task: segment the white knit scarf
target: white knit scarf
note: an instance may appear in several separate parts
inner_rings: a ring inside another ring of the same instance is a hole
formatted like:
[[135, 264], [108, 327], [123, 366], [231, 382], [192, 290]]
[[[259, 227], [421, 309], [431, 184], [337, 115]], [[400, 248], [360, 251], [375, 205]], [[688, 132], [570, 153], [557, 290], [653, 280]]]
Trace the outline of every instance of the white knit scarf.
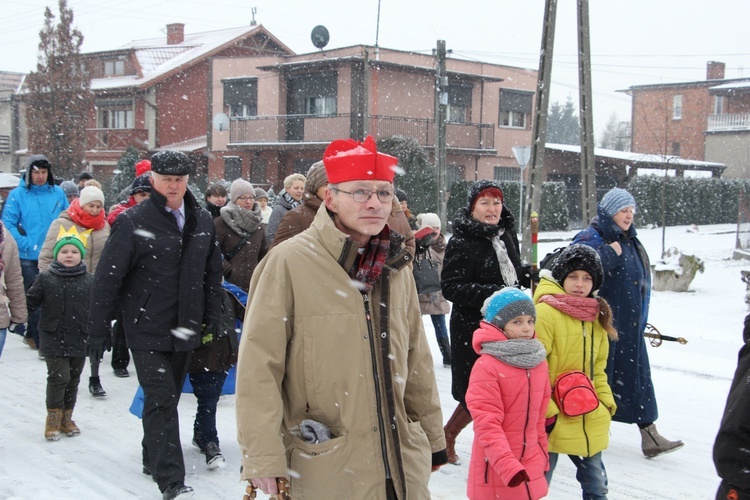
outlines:
[[504, 233], [505, 229], [500, 229], [497, 235], [490, 240], [497, 256], [498, 263], [505, 286], [514, 286], [518, 283], [518, 279], [516, 271], [510, 258], [504, 242], [501, 237]]

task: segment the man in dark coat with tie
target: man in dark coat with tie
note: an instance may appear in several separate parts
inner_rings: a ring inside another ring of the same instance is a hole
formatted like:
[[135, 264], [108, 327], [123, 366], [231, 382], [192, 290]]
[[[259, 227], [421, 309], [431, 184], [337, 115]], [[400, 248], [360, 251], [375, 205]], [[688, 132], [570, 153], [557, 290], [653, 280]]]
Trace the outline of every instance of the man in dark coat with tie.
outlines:
[[122, 308], [124, 329], [139, 381], [145, 396], [143, 415], [143, 473], [152, 474], [166, 500], [192, 494], [192, 489], [184, 484], [185, 470], [180, 441], [177, 406], [192, 350], [200, 345], [201, 333], [219, 325], [221, 313], [221, 259], [212, 218], [199, 204], [187, 188], [191, 162], [182, 152], [160, 151], [152, 157], [152, 193], [149, 199], [122, 213], [113, 226], [97, 269], [90, 310], [88, 352], [92, 357], [111, 347], [110, 325], [118, 302]]

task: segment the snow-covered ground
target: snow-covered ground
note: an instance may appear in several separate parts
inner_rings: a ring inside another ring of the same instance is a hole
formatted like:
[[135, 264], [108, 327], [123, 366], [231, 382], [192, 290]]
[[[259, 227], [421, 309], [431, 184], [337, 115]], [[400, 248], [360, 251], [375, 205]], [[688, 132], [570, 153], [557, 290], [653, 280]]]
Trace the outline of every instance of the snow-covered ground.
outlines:
[[[740, 280], [741, 269], [750, 269], [750, 262], [731, 260], [735, 240], [734, 225], [701, 226], [699, 233], [688, 232], [686, 227], [672, 227], [667, 229], [666, 244], [702, 258], [706, 272], [697, 275], [688, 293], [653, 292], [650, 321], [665, 335], [686, 337], [688, 345], [665, 342], [660, 348], [648, 348], [660, 411], [658, 429], [669, 439], [682, 439], [686, 446], [681, 450], [649, 461], [640, 453], [640, 437], [635, 425], [612, 424], [610, 448], [603, 454], [608, 473], [611, 499], [713, 499], [718, 481], [711, 458], [712, 447], [741, 344], [743, 319], [748, 310], [744, 302], [745, 285]], [[137, 386], [136, 378], [118, 379], [111, 373], [108, 356], [102, 366], [102, 383], [108, 394], [105, 399], [94, 399], [87, 391], [87, 380], [82, 380], [75, 419], [82, 430], [81, 436], [48, 443], [43, 436], [45, 414], [44, 399], [46, 366], [17, 336], [9, 334], [0, 362], [0, 416], [0, 499], [91, 499], [98, 498], [139, 499], [160, 498], [156, 485], [141, 473], [141, 422], [127, 411]], [[208, 472], [202, 455], [190, 444], [196, 399], [190, 394], [183, 396], [180, 405], [183, 450], [188, 471], [186, 483], [194, 487], [198, 499], [239, 499], [245, 488], [239, 480], [239, 451], [235, 439], [234, 396], [223, 396], [219, 404], [218, 428], [227, 467]], [[465, 487], [472, 436], [470, 425], [459, 437], [456, 451], [465, 459], [461, 466], [445, 466], [431, 476], [430, 487], [434, 499], [465, 498]], [[554, 500], [581, 498], [573, 464], [561, 457], [547, 498]], [[445, 419], [456, 406], [450, 395], [450, 370], [442, 367], [429, 316], [423, 319], [433, 352]], [[642, 229], [638, 232], [654, 262], [661, 254], [661, 229]], [[539, 244], [540, 257], [559, 245], [559, 241]], [[570, 237], [573, 233], [546, 234], [539, 235]]]

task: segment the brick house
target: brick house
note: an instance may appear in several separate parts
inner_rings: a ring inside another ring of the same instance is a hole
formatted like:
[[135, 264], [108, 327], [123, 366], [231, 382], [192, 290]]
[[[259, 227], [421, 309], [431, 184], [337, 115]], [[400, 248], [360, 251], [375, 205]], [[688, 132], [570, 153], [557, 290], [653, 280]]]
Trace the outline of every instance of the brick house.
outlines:
[[[328, 142], [338, 138], [352, 137], [360, 139], [368, 135], [378, 138], [400, 135], [413, 137], [434, 157], [435, 133], [435, 80], [437, 61], [435, 56], [361, 45], [304, 54], [261, 58], [214, 58], [212, 62], [211, 105], [216, 120], [223, 124], [208, 131], [208, 142], [212, 155], [209, 161], [210, 177], [232, 179], [241, 176], [260, 186], [279, 188], [285, 176], [295, 172], [305, 173], [312, 163], [320, 159]], [[512, 156], [512, 145], [530, 145], [533, 99], [537, 78], [536, 71], [449, 58], [446, 63], [449, 80], [447, 138], [447, 181], [484, 178], [517, 179], [519, 170]]]
[[[633, 152], [657, 154], [701, 161], [716, 162], [726, 164], [725, 176], [736, 177], [750, 177], [750, 79], [725, 79], [725, 64], [709, 60], [707, 64], [706, 80], [690, 82], [633, 86], [624, 91], [632, 97], [632, 139], [631, 148]], [[727, 152], [727, 143], [731, 146]]]

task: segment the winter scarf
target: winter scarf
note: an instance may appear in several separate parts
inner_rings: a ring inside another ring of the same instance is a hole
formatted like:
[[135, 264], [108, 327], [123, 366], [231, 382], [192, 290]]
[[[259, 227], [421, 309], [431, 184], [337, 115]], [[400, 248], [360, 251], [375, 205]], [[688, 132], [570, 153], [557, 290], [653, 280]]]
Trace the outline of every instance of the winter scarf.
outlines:
[[516, 271], [510, 258], [505, 244], [500, 237], [505, 233], [505, 228], [500, 228], [498, 234], [491, 238], [491, 242], [497, 256], [499, 266], [504, 283], [508, 286], [515, 286], [518, 282], [518, 277]]
[[563, 313], [581, 321], [592, 322], [597, 319], [599, 312], [599, 304], [596, 298], [586, 297], [577, 297], [565, 294], [552, 294], [543, 296], [537, 301], [540, 303], [546, 303]]
[[280, 196], [290, 208], [290, 210], [297, 207], [298, 206], [302, 203], [302, 201], [298, 201], [293, 198], [288, 192], [284, 191], [280, 194]]
[[226, 206], [222, 207], [220, 211], [220, 217], [232, 231], [242, 237], [252, 234], [260, 226], [261, 222], [260, 206], [256, 203], [251, 210], [244, 209], [232, 202], [228, 202]]
[[52, 273], [63, 277], [68, 276], [76, 276], [87, 272], [85, 263], [82, 260], [77, 266], [70, 268], [64, 266], [60, 261], [55, 260], [50, 263], [48, 270]]
[[369, 293], [380, 278], [384, 264], [386, 262], [390, 245], [390, 231], [387, 224], [382, 231], [378, 235], [371, 238], [364, 252], [359, 261], [359, 265], [352, 269], [351, 274], [352, 278], [361, 283], [360, 290], [363, 294]]
[[92, 216], [83, 210], [79, 203], [79, 199], [74, 199], [71, 203], [67, 211], [72, 221], [76, 224], [88, 229], [96, 231], [103, 229], [105, 224], [104, 210], [101, 210], [96, 217]]
[[543, 344], [538, 339], [508, 339], [510, 340], [499, 341], [483, 342], [480, 354], [488, 354], [508, 365], [523, 369], [532, 369], [546, 359], [547, 355]]

